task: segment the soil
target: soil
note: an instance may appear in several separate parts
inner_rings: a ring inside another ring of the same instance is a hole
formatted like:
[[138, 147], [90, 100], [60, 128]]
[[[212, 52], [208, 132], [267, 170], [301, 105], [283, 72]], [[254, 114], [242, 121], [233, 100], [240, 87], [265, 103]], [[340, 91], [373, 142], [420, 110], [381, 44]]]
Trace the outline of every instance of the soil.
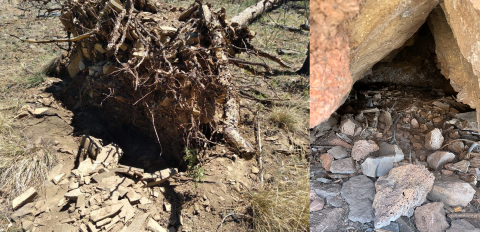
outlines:
[[[100, 117], [98, 111], [74, 106], [80, 100], [66, 96], [70, 77], [55, 77], [43, 76], [37, 81], [41, 69], [62, 52], [55, 44], [31, 44], [23, 43], [8, 34], [14, 34], [20, 37], [41, 38], [63, 37], [62, 27], [57, 17], [37, 18], [34, 11], [23, 11], [10, 4], [1, 4], [0, 9], [0, 50], [4, 51], [0, 68], [0, 113], [12, 118], [18, 115], [22, 107], [47, 108], [49, 113], [39, 116], [30, 115], [14, 119], [13, 124], [16, 133], [22, 133], [33, 142], [39, 138], [53, 142], [58, 164], [63, 165], [60, 172], [70, 173], [85, 157], [81, 157], [80, 143], [84, 135], [99, 139], [105, 144], [114, 143], [119, 145], [125, 153], [119, 164], [143, 168], [147, 173], [173, 166], [158, 155], [154, 139], [144, 136], [127, 125], [114, 130]], [[261, 73], [256, 75], [231, 67], [238, 88], [243, 94], [239, 96], [241, 123], [240, 131], [252, 144], [257, 145], [255, 138], [256, 112], [258, 111], [263, 152], [263, 174], [275, 176], [271, 182], [304, 178], [301, 171], [278, 174], [290, 164], [306, 163], [308, 147], [308, 77], [297, 75], [294, 70], [300, 68], [306, 56], [309, 34], [282, 30], [271, 25], [270, 19], [282, 19], [289, 25], [299, 25], [305, 13], [291, 8], [280, 8], [251, 24], [251, 29], [257, 31], [257, 37], [254, 41], [255, 45], [273, 53], [279, 48], [295, 49], [299, 54], [283, 55], [283, 59], [295, 64], [295, 69], [285, 70], [268, 61], [264, 61], [273, 68], [274, 74]], [[197, 184], [183, 172], [151, 190], [165, 189], [160, 197], [151, 199], [154, 203], [138, 208], [138, 212], [144, 211], [160, 215], [159, 225], [176, 231], [216, 231], [222, 224], [221, 231], [250, 231], [253, 221], [249, 213], [249, 205], [244, 194], [259, 189], [259, 175], [252, 173], [252, 168], [259, 166], [256, 158], [242, 159], [220, 140], [206, 146], [201, 153], [201, 165], [204, 169], [205, 180]], [[68, 188], [68, 184], [54, 185], [48, 180], [34, 184], [39, 194], [34, 203], [44, 202], [50, 210], [36, 216], [28, 215], [10, 224], [10, 229], [21, 227], [30, 220], [39, 231], [52, 231], [66, 219], [73, 216], [68, 209], [69, 204], [58, 206]], [[297, 108], [297, 130], [290, 131], [270, 119], [272, 108], [281, 106]], [[0, 228], [9, 228], [12, 197], [4, 197], [0, 189], [0, 211], [6, 212], [0, 216]], [[247, 5], [234, 4], [229, 1], [214, 4], [228, 8], [227, 12]], [[172, 205], [171, 212], [164, 209], [164, 201]], [[189, 5], [190, 1], [182, 1], [177, 4], [184, 7]], [[56, 192], [51, 198], [47, 198], [47, 190]], [[113, 228], [123, 228], [123, 222]], [[297, 196], [300, 201], [308, 196]], [[230, 213], [234, 216], [224, 217]]]

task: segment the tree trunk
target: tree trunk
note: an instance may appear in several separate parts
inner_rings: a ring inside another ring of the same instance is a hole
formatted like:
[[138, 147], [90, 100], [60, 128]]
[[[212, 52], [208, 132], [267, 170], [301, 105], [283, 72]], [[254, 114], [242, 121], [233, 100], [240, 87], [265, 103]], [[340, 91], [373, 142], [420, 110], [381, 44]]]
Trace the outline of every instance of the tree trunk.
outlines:
[[299, 74], [304, 74], [309, 75], [310, 73], [310, 59], [309, 61], [310, 55], [310, 45], [308, 45], [307, 57], [306, 58], [302, 66], [296, 73]]
[[256, 4], [247, 8], [243, 11], [237, 15], [231, 18], [231, 20], [232, 26], [245, 27], [249, 25], [252, 22], [258, 17], [265, 12], [272, 9], [274, 5], [280, 2], [279, 0], [262, 0]]

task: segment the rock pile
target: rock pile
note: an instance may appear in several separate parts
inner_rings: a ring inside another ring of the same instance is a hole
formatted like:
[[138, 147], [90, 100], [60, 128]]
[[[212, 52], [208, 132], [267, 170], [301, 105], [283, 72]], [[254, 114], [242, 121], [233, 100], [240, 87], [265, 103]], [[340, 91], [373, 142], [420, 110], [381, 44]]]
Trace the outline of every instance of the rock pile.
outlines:
[[[471, 228], [458, 220], [450, 222], [446, 220], [446, 213], [454, 215], [459, 212], [474, 213], [478, 197], [477, 179], [480, 175], [480, 153], [476, 153], [479, 146], [476, 128], [476, 117], [465, 117], [465, 113], [458, 113], [468, 110], [468, 106], [459, 103], [450, 97], [444, 97], [442, 90], [434, 90], [427, 94], [421, 94], [414, 88], [400, 89], [393, 87], [370, 91], [352, 91], [352, 95], [362, 94], [367, 97], [348, 101], [333, 116], [328, 130], [322, 125], [321, 135], [312, 134], [312, 172], [311, 185], [315, 201], [325, 203], [311, 212], [313, 228], [328, 231], [342, 230], [342, 222], [329, 223], [333, 228], [320, 228], [323, 212], [328, 212], [333, 208], [342, 208], [349, 220], [348, 225], [358, 229], [366, 227], [389, 230], [406, 226], [421, 231], [444, 231], [450, 228]], [[414, 221], [416, 225], [404, 223], [406, 221]], [[312, 129], [313, 133], [321, 130]], [[379, 108], [372, 108], [372, 104]]]
[[[165, 192], [165, 188], [157, 186], [179, 172], [175, 169], [166, 169], [151, 173], [146, 173], [143, 169], [117, 164], [123, 153], [119, 148], [113, 145], [102, 146], [95, 138], [87, 138], [85, 143], [97, 145], [84, 146], [89, 157], [79, 163], [78, 167], [67, 173], [61, 172], [62, 164], [51, 170], [50, 179], [40, 191], [31, 188], [13, 200], [12, 207], [17, 210], [10, 216], [14, 221], [22, 223], [23, 229], [33, 231], [80, 231], [84, 232], [109, 231], [140, 231], [146, 227], [149, 231], [168, 231], [159, 224], [159, 215], [149, 210], [153, 202], [160, 199]], [[171, 211], [171, 203], [164, 201], [164, 211]], [[53, 223], [57, 218], [61, 218], [59, 222]], [[36, 194], [40, 196], [35, 199]]]

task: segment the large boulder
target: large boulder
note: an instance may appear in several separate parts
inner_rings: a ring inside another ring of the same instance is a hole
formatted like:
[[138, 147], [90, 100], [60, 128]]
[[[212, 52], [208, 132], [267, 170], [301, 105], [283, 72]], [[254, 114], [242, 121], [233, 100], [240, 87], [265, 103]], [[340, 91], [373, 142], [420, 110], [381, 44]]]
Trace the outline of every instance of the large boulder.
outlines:
[[310, 2], [311, 16], [311, 38], [316, 38], [311, 41], [310, 48], [311, 53], [310, 100], [310, 127], [314, 127], [330, 117], [331, 114], [344, 102], [344, 98], [349, 92], [353, 84], [349, 69], [349, 60], [348, 56], [349, 52], [348, 38], [343, 29], [343, 22], [357, 13], [359, 9], [359, 4], [360, 0], [346, 0], [341, 2], [337, 0], [314, 0]]
[[349, 55], [350, 63], [350, 70], [354, 82], [362, 78], [372, 66], [381, 60], [393, 50], [401, 47], [420, 27], [425, 21], [430, 12], [438, 4], [439, 0], [420, 0], [416, 1], [398, 0], [383, 1], [369, 0], [364, 0], [361, 5], [360, 14], [356, 17], [348, 21], [345, 25], [345, 29], [349, 38], [349, 45], [351, 50]]
[[[451, 84], [454, 89], [458, 93], [457, 97], [458, 101], [462, 102], [471, 106], [475, 106], [477, 99], [476, 92], [479, 86], [478, 79], [475, 75], [471, 64], [462, 54], [460, 47], [448, 22], [441, 5], [446, 6], [441, 4], [429, 15], [427, 22], [435, 40], [435, 50], [438, 62], [437, 64], [445, 78], [449, 79]], [[458, 16], [456, 13], [449, 18], [455, 18], [449, 23], [453, 24], [457, 23], [456, 17], [466, 17], [463, 13]], [[470, 1], [462, 1], [462, 4], [471, 4]], [[463, 35], [458, 35], [457, 39], [461, 39], [465, 36]], [[471, 12], [475, 9], [469, 9], [467, 12]], [[450, 7], [450, 2], [446, 4]], [[470, 24], [475, 22], [466, 22]], [[480, 26], [477, 21], [477, 27]]]

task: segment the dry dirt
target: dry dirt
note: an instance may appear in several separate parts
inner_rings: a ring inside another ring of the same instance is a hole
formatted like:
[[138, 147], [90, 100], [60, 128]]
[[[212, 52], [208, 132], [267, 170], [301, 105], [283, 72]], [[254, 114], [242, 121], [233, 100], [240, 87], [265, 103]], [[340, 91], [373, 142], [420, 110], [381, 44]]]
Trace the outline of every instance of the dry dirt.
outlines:
[[[0, 5], [0, 48], [1, 52], [0, 73], [0, 115], [12, 120], [13, 133], [3, 139], [21, 136], [28, 139], [27, 143], [34, 144], [38, 141], [51, 141], [58, 164], [64, 165], [60, 171], [69, 174], [86, 157], [81, 157], [80, 144], [83, 136], [94, 135], [106, 143], [113, 141], [111, 133], [93, 111], [84, 111], [80, 108], [66, 108], [65, 95], [68, 78], [49, 77], [41, 73], [42, 67], [61, 54], [61, 49], [53, 44], [26, 44], [8, 35], [13, 34], [20, 37], [39, 38], [63, 37], [62, 27], [57, 17], [36, 18], [36, 12], [20, 10], [13, 5], [4, 3]], [[255, 45], [273, 53], [279, 48], [297, 51], [294, 55], [282, 55], [283, 59], [294, 64], [295, 69], [285, 70], [268, 61], [264, 61], [273, 68], [274, 74], [255, 75], [232, 67], [237, 86], [242, 94], [240, 98], [241, 131], [252, 144], [256, 145], [254, 130], [255, 115], [258, 110], [263, 148], [264, 176], [268, 177], [265, 184], [275, 186], [308, 178], [307, 154], [309, 150], [308, 133], [308, 78], [294, 73], [301, 65], [306, 54], [309, 34], [285, 31], [271, 25], [272, 20], [294, 26], [304, 23], [305, 11], [289, 7], [277, 9], [253, 23], [250, 28], [257, 32]], [[251, 173], [258, 166], [257, 159], [239, 159], [221, 140], [201, 151], [201, 165], [204, 169], [205, 180], [197, 184], [182, 172], [161, 185], [163, 192], [157, 187], [151, 188], [161, 193], [159, 197], [148, 196], [154, 203], [143, 206], [139, 204], [135, 206], [136, 217], [143, 212], [160, 215], [158, 222], [162, 227], [177, 231], [215, 231], [222, 224], [221, 231], [248, 231], [253, 229], [255, 221], [250, 210], [249, 195], [261, 191], [258, 175]], [[59, 204], [68, 188], [69, 181], [56, 185], [49, 180], [31, 183], [40, 193], [35, 200], [37, 216], [27, 214], [22, 218], [11, 222], [12, 207], [11, 200], [16, 196], [10, 196], [0, 189], [0, 218], [0, 228], [14, 230], [33, 222], [33, 227], [40, 231], [62, 230], [64, 224], [80, 226], [80, 221], [70, 209], [74, 203]], [[147, 141], [126, 128], [123, 142], [119, 143], [125, 153], [125, 160], [120, 160], [122, 164], [144, 167], [154, 166], [156, 170], [170, 166], [161, 159], [142, 161], [131, 156], [150, 150]], [[271, 120], [271, 112], [276, 108], [294, 109], [294, 127], [290, 130], [280, 123]], [[230, 1], [214, 4], [226, 7], [228, 16], [249, 5]], [[19, 117], [28, 106], [33, 109], [48, 108], [48, 113], [36, 115], [27, 113]], [[300, 207], [308, 205], [306, 188], [296, 195]], [[190, 0], [174, 3], [180, 6], [189, 6]], [[165, 201], [173, 206], [171, 211], [166, 211], [164, 207]], [[40, 207], [42, 200], [47, 201], [48, 210]], [[121, 228], [129, 223], [118, 222], [114, 228]], [[46, 190], [55, 192], [47, 200]], [[308, 229], [308, 225], [304, 225], [299, 231]], [[26, 190], [29, 186], [21, 186], [20, 190]], [[67, 44], [59, 44], [65, 49]], [[75, 220], [64, 220], [71, 217]]]

